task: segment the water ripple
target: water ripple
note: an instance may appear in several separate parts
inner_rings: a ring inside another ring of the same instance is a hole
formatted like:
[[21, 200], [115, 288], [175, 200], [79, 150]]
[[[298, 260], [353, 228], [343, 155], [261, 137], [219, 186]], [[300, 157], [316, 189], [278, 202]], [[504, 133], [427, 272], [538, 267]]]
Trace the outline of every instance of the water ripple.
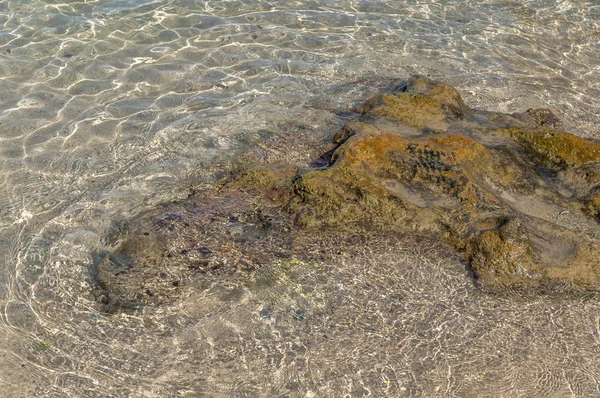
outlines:
[[208, 187], [235, 162], [255, 158], [308, 165], [326, 140], [345, 122], [344, 115], [379, 89], [391, 89], [413, 72], [427, 74], [457, 86], [470, 106], [508, 113], [534, 107], [550, 107], [564, 119], [567, 129], [585, 137], [600, 138], [600, 7], [592, 1], [478, 1], [402, 2], [316, 0], [275, 2], [263, 0], [208, 1], [92, 1], [8, 0], [0, 3], [0, 243], [0, 378], [5, 396], [343, 396], [595, 396], [599, 383], [600, 322], [597, 299], [578, 300], [543, 298], [532, 301], [485, 296], [474, 289], [459, 262], [443, 259], [443, 248], [423, 243], [373, 242], [351, 253], [324, 254], [316, 269], [301, 263], [263, 269], [248, 285], [218, 283], [175, 308], [164, 308], [138, 315], [102, 314], [91, 292], [96, 262], [126, 232], [128, 220], [157, 204], [186, 197], [191, 186]]

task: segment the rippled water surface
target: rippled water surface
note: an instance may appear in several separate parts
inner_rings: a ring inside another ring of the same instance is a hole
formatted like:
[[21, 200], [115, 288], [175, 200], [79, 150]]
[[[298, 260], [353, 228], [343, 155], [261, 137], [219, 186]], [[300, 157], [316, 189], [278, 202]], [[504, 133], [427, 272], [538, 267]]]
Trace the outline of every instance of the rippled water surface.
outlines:
[[[0, 363], [0, 395], [8, 397], [197, 397], [307, 397], [378, 396], [535, 397], [600, 396], [600, 302], [595, 299], [493, 297], [478, 292], [458, 259], [448, 257], [437, 243], [369, 241], [324, 258], [322, 263], [265, 268], [244, 285], [218, 285], [176, 305], [145, 314], [104, 314], [91, 294], [96, 254], [114, 248], [114, 228], [159, 203], [186, 197], [191, 187], [207, 187], [248, 151], [280, 136], [314, 137], [316, 147], [344, 123], [347, 112], [380, 89], [393, 87], [413, 73], [427, 74], [456, 86], [470, 106], [508, 113], [542, 106], [551, 108], [563, 119], [568, 130], [585, 137], [600, 138], [600, 8], [596, 1], [329, 1], [260, 1], [135, 0], [107, 1], [4, 0], [0, 2]], [[313, 154], [288, 152], [284, 146], [269, 156], [300, 163]]]

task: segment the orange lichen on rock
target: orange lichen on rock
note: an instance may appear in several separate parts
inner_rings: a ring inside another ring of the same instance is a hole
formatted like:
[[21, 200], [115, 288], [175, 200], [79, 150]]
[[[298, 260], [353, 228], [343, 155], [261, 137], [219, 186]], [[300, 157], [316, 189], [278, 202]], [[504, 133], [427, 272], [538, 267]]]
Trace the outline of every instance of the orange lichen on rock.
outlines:
[[561, 168], [576, 167], [592, 162], [600, 162], [600, 145], [586, 140], [582, 138], [562, 131], [545, 128], [537, 130], [513, 129], [499, 130], [499, 133], [508, 135], [533, 156], [537, 157], [548, 166]]

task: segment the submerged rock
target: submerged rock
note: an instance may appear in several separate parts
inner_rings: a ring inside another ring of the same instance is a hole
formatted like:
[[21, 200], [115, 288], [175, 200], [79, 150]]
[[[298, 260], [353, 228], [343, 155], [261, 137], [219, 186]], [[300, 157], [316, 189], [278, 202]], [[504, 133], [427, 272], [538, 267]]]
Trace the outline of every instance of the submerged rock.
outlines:
[[239, 282], [245, 278], [249, 272], [265, 264], [291, 257], [289, 234], [284, 233], [288, 228], [265, 208], [258, 208], [250, 195], [232, 190], [226, 195], [218, 195], [208, 198], [197, 197], [186, 202], [163, 205], [134, 221], [129, 227], [131, 231], [119, 247], [99, 264], [97, 272], [98, 287], [95, 292], [97, 299], [107, 306], [107, 310], [134, 309], [171, 303], [175, 300], [216, 286], [215, 282], [223, 284]]
[[[194, 286], [191, 291], [200, 290], [222, 277], [231, 277], [265, 264], [279, 264], [282, 258], [303, 257], [303, 246], [327, 233], [344, 236], [417, 233], [444, 241], [462, 255], [478, 279], [478, 285], [487, 289], [517, 288], [537, 291], [598, 290], [600, 280], [600, 145], [559, 130], [560, 122], [547, 108], [510, 115], [469, 109], [453, 87], [418, 76], [411, 78], [399, 92], [378, 94], [358, 109], [357, 117], [334, 136], [325, 167], [303, 170], [288, 165], [251, 165], [232, 175], [218, 193], [198, 195], [184, 203], [167, 205], [140, 219], [120, 247], [99, 265], [99, 294], [108, 305], [119, 306], [155, 305], [173, 301], [183, 294], [182, 285]], [[201, 247], [212, 248], [202, 253]]]

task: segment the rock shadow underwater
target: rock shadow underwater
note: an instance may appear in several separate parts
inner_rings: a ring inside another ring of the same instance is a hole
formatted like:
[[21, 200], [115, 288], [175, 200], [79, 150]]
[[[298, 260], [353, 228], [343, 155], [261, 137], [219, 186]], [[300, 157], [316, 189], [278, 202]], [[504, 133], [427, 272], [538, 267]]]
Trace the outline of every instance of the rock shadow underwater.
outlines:
[[290, 267], [296, 262], [322, 261], [329, 254], [358, 240], [415, 236], [435, 240], [452, 249], [470, 268], [478, 286], [486, 291], [571, 292], [595, 292], [600, 286], [600, 145], [561, 130], [560, 121], [546, 108], [511, 115], [470, 109], [452, 86], [415, 75], [395, 91], [382, 92], [356, 109], [356, 117], [335, 134], [318, 167], [308, 168], [296, 165], [253, 163], [240, 168], [212, 190], [191, 195], [186, 201], [162, 205], [130, 222], [128, 234], [118, 247], [98, 263], [96, 296], [108, 311], [134, 310], [168, 304], [210, 288], [215, 282], [244, 283], [256, 269], [266, 266]]

